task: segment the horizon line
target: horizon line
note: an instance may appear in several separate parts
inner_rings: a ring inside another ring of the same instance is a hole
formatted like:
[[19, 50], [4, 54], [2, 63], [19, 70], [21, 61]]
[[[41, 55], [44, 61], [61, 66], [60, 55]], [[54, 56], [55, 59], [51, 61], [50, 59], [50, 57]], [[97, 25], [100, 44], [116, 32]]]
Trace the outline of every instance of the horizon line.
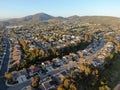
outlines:
[[0, 17], [0, 21], [8, 20], [12, 19], [16, 19], [23, 18], [25, 17], [34, 15], [44, 13], [42, 14], [46, 14], [54, 17], [61, 17], [66, 18], [74, 16], [85, 17], [86, 16], [90, 17], [89, 16], [93, 17], [91, 16], [102, 16], [100, 17], [104, 16], [109, 17], [113, 17], [120, 18], [120, 16], [110, 15], [81, 15], [75, 14], [67, 16], [61, 15], [52, 15], [47, 13], [41, 12], [42, 13], [37, 13], [26, 15], [21, 16], [9, 17], [4, 18]]

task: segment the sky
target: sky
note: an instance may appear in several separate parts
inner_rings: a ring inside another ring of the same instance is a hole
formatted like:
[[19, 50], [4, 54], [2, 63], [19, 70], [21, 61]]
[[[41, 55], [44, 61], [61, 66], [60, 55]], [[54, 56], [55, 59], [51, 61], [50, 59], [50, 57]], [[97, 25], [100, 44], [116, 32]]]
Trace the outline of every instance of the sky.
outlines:
[[57, 16], [62, 16], [66, 17], [74, 15], [85, 16], [96, 16], [94, 15], [101, 16], [113, 16], [120, 17], [120, 0], [0, 0], [0, 19], [9, 18], [16, 18], [23, 17], [28, 15], [32, 15], [38, 13], [46, 13], [50, 15]]

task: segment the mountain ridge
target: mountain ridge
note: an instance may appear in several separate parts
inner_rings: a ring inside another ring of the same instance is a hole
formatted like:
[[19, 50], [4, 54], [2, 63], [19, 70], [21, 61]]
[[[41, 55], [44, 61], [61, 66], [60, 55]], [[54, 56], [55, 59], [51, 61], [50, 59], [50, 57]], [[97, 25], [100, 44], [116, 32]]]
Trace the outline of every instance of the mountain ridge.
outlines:
[[5, 25], [3, 26], [18, 24], [24, 23], [39, 22], [51, 20], [53, 19], [54, 20], [68, 20], [73, 21], [80, 20], [82, 22], [103, 22], [104, 24], [104, 21], [109, 23], [110, 22], [118, 22], [119, 21], [120, 23], [120, 18], [111, 16], [81, 16], [75, 15], [68, 17], [64, 17], [60, 16], [56, 17], [45, 13], [36, 13], [38, 14], [30, 15], [20, 18], [15, 18], [3, 21], [0, 21], [0, 25]]

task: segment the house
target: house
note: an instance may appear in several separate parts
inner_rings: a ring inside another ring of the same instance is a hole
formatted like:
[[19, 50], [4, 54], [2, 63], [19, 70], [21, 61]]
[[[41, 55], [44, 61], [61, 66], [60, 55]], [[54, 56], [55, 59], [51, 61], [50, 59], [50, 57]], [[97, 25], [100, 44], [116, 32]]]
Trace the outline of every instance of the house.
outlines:
[[69, 55], [72, 59], [73, 61], [77, 61], [79, 59], [78, 55], [74, 53], [70, 53]]
[[13, 61], [12, 65], [19, 64], [21, 60], [21, 54], [20, 45], [18, 45], [18, 42], [15, 42], [14, 44], [13, 51], [13, 57], [12, 55], [13, 59], [14, 63]]
[[25, 75], [22, 75], [18, 77], [17, 78], [18, 83], [21, 83], [27, 81], [27, 79]]
[[62, 60], [58, 59], [60, 58], [56, 58], [52, 60], [53, 64], [53, 65], [58, 66], [64, 65], [63, 64]]
[[19, 83], [23, 82], [27, 80], [28, 73], [27, 73], [26, 69], [23, 69], [19, 71], [14, 71], [10, 74], [12, 74], [12, 77], [13, 81], [18, 81]]
[[26, 68], [21, 69], [23, 70], [18, 71], [18, 74], [21, 75], [25, 75], [27, 78], [28, 74]]
[[41, 70], [40, 69], [40, 68], [34, 65], [31, 65], [28, 70], [29, 71], [29, 75], [32, 76]]
[[36, 47], [34, 45], [29, 45], [29, 50], [32, 50]]
[[88, 52], [87, 50], [83, 50], [82, 52], [84, 57], [85, 56], [86, 56]]
[[65, 56], [68, 61], [73, 61], [71, 56], [69, 55], [67, 55]]
[[49, 72], [53, 70], [53, 67], [51, 66], [46, 66], [46, 70]]
[[58, 75], [57, 75], [53, 77], [53, 81], [57, 83], [55, 84], [61, 84], [65, 77], [61, 74], [60, 74]]
[[56, 90], [55, 83], [51, 80], [53, 79], [49, 80], [48, 80], [40, 84], [39, 87], [40, 90]]
[[46, 61], [44, 62], [45, 64], [45, 68], [48, 72], [53, 70], [52, 63], [50, 61]]
[[66, 64], [70, 62], [69, 61], [66, 57], [67, 56], [63, 56], [62, 59]]
[[45, 63], [42, 63], [41, 66], [42, 69], [45, 69], [46, 65], [45, 67]]
[[17, 71], [14, 71], [10, 74], [12, 74], [12, 79], [13, 81], [17, 81], [17, 77], [19, 76]]
[[50, 61], [46, 61], [44, 62], [45, 66], [51, 66], [51, 62]]

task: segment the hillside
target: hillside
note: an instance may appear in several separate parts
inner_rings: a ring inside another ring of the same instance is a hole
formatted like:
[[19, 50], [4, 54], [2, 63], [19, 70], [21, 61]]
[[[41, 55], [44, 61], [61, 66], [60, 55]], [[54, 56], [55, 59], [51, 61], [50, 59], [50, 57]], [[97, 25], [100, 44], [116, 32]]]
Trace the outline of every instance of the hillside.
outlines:
[[14, 24], [25, 23], [34, 22], [48, 20], [54, 18], [54, 17], [44, 13], [37, 13], [39, 14], [31, 15], [21, 18], [17, 18], [4, 21], [0, 22], [1, 25], [7, 25]]
[[77, 16], [76, 15], [74, 16], [69, 17], [67, 18], [71, 21], [77, 21], [75, 20], [82, 22], [88, 23], [92, 23], [99, 24], [97, 23], [102, 24], [112, 24], [117, 23], [115, 24], [120, 23], [120, 18], [116, 17], [108, 16], [81, 16], [83, 17]]
[[76, 22], [92, 23], [96, 23], [97, 25], [97, 23], [102, 24], [114, 24], [112, 25], [117, 24], [119, 24], [120, 22], [120, 18], [108, 16], [83, 16], [81, 17], [76, 15], [65, 18], [60, 16], [61, 17], [56, 17], [43, 13], [37, 13], [39, 14], [31, 15], [21, 18], [17, 18], [4, 21], [2, 21], [1, 20], [0, 25], [11, 25], [12, 23], [12, 25], [16, 24], [20, 24], [23, 23], [21, 24], [28, 23], [40, 22], [45, 21], [49, 22], [53, 21], [51, 22], [58, 21], [62, 21], [67, 20], [74, 23], [74, 22], [78, 21]]

